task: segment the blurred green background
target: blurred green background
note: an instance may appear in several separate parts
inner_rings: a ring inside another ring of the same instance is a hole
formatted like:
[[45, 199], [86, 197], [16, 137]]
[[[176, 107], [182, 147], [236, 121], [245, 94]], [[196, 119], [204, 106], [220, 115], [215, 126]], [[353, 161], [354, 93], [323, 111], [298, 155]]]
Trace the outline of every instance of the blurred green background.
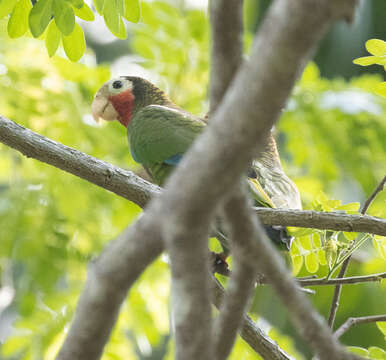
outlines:
[[[203, 115], [208, 111], [209, 31], [206, 1], [142, 1], [140, 22], [126, 23], [128, 38], [120, 41], [108, 31], [99, 15], [93, 23], [79, 22], [85, 29], [88, 48], [79, 63], [73, 63], [66, 59], [61, 48], [53, 58], [48, 57], [43, 41], [27, 36], [11, 40], [7, 35], [7, 19], [0, 20], [0, 114], [43, 135], [124, 168], [139, 170], [129, 153], [124, 129], [119, 123], [95, 124], [90, 114], [90, 105], [94, 94], [103, 82], [116, 75], [139, 75], [157, 83], [178, 105], [195, 114]], [[1, 144], [0, 147], [0, 359], [53, 359], [63, 340], [86, 276], [87, 263], [101, 252], [105, 244], [119, 234], [141, 211], [137, 206], [104, 190], [57, 169], [25, 157]], [[376, 66], [365, 68], [352, 64], [353, 59], [365, 55], [364, 42], [370, 38], [386, 39], [386, 4], [384, 0], [362, 1], [353, 25], [337, 24], [325, 38], [316, 56], [295, 88], [276, 130], [283, 167], [298, 186], [306, 209], [358, 211], [358, 204], [342, 205], [364, 201], [386, 173], [386, 99], [374, 94], [374, 89], [383, 79], [383, 69]], [[169, 335], [169, 270], [167, 259], [164, 255], [148, 268], [131, 291], [102, 359], [172, 359], [173, 345]], [[310, 359], [309, 347], [304, 344], [290, 324], [287, 311], [267, 285], [256, 290], [250, 314], [282, 347], [297, 359]], [[386, 283], [370, 283], [344, 287], [336, 325], [340, 325], [348, 317], [386, 313]], [[313, 273], [324, 277], [328, 271], [320, 232], [298, 232], [292, 252], [294, 273], [302, 277]], [[379, 237], [367, 242], [349, 268], [349, 275], [361, 275], [386, 271], [386, 239]], [[341, 338], [345, 345], [369, 349], [368, 357], [385, 360], [385, 336], [375, 324], [366, 324], [352, 329]], [[270, 1], [245, 0], [246, 55], [252, 38]], [[328, 316], [333, 287], [318, 287], [310, 298], [323, 316]], [[239, 339], [230, 359], [259, 359], [248, 345]], [[369, 214], [386, 218], [386, 191], [380, 193], [370, 208]]]

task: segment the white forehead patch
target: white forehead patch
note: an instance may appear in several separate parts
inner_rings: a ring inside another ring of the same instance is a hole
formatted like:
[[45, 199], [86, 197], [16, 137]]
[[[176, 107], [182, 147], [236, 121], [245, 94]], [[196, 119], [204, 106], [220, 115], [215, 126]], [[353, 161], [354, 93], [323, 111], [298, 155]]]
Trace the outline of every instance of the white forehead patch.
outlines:
[[108, 89], [110, 93], [114, 94], [118, 94], [129, 89], [130, 90], [132, 90], [133, 86], [133, 83], [129, 80], [123, 77], [119, 77], [111, 80], [108, 83]]

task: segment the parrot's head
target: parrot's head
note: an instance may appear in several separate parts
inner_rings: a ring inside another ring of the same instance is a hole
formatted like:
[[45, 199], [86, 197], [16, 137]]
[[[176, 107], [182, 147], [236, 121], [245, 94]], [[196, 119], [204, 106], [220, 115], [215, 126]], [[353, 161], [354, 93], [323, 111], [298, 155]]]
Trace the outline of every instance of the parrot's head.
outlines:
[[136, 111], [145, 106], [153, 104], [162, 105], [167, 105], [170, 101], [164, 92], [145, 79], [139, 77], [129, 76], [121, 76], [108, 81], [100, 88], [96, 94], [91, 107], [93, 118], [97, 121], [101, 118], [108, 121], [117, 120], [127, 128], [132, 117]]
[[135, 97], [133, 93], [134, 83], [127, 77], [122, 76], [108, 81], [100, 88], [96, 94], [91, 107], [93, 118], [97, 121], [101, 118], [107, 121], [119, 120], [118, 121], [127, 128], [131, 118], [134, 106]]

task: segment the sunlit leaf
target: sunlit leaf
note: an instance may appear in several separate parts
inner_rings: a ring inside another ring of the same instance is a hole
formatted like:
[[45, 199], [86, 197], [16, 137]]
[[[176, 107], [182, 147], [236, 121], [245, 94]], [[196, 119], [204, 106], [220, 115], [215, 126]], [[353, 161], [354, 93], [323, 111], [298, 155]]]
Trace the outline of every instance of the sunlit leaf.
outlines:
[[103, 15], [104, 10], [105, 0], [93, 0], [94, 5], [97, 11], [100, 15]]
[[303, 256], [299, 255], [296, 255], [291, 257], [292, 263], [292, 273], [295, 277], [298, 274], [302, 267], [303, 263]]
[[378, 39], [371, 39], [367, 41], [365, 45], [368, 52], [376, 56], [382, 56], [386, 55], [386, 42], [382, 40]]
[[124, 0], [124, 10], [125, 8], [124, 14], [124, 18], [129, 21], [135, 23], [139, 21], [140, 17], [140, 4], [139, 0]]
[[14, 8], [18, 0], [0, 0], [0, 19], [10, 14]]
[[62, 35], [62, 40], [64, 49], [67, 56], [71, 61], [78, 61], [82, 56], [85, 50], [85, 40], [84, 33], [79, 24], [75, 24], [74, 31], [70, 35], [66, 36]]
[[311, 252], [305, 256], [305, 265], [308, 272], [313, 273], [317, 272], [317, 271], [319, 267], [319, 263], [317, 255], [313, 252]]
[[12, 13], [8, 22], [8, 28], [7, 26], [8, 33], [11, 38], [16, 38], [22, 36], [27, 31], [28, 27], [28, 16], [32, 6], [31, 2], [28, 0], [20, 0], [16, 5]]
[[76, 9], [81, 9], [84, 5], [88, 5], [82, 0], [65, 0], [67, 1], [73, 5]]
[[124, 39], [126, 38], [126, 29], [123, 21], [119, 13], [115, 0], [113, 1], [109, 1], [105, 3], [104, 10], [104, 16], [105, 22], [107, 26], [112, 33], [119, 38]]
[[378, 94], [384, 97], [386, 97], [386, 82], [381, 82], [383, 83], [378, 84], [375, 90]]
[[89, 6], [85, 3], [80, 9], [76, 8], [74, 8], [75, 15], [80, 18], [86, 21], [94, 21], [95, 17], [93, 12]]
[[52, 0], [39, 0], [33, 7], [30, 12], [29, 17], [29, 25], [31, 32], [34, 37], [39, 37], [43, 33], [50, 21], [53, 13], [52, 4]]
[[354, 203], [350, 203], [338, 206], [336, 209], [339, 210], [353, 211], [356, 212], [358, 211], [360, 207], [360, 203], [358, 202], [352, 202]]
[[60, 42], [61, 36], [60, 32], [56, 26], [55, 21], [51, 21], [49, 25], [48, 26], [45, 41], [46, 46], [49, 56], [52, 57], [56, 52]]
[[358, 235], [358, 233], [356, 232], [343, 232], [344, 236], [349, 240], [351, 241], [355, 240], [355, 239]]
[[386, 338], [386, 321], [382, 322], [378, 322], [376, 323], [378, 328], [379, 328], [379, 329], [385, 336]]
[[110, 31], [114, 34], [119, 32], [119, 23], [120, 17], [119, 13], [117, 9], [115, 0], [110, 0], [112, 1], [106, 1], [104, 5], [103, 12], [105, 22]]
[[369, 355], [371, 359], [381, 360], [385, 360], [386, 358], [386, 352], [382, 349], [378, 347], [373, 346], [368, 348]]
[[351, 346], [349, 346], [345, 348], [350, 352], [358, 355], [367, 357], [368, 355], [368, 353], [367, 349], [359, 347]]
[[321, 266], [322, 265], [327, 265], [327, 261], [325, 251], [324, 252], [321, 248], [321, 250], [319, 250], [317, 254], [318, 254], [318, 260]]
[[73, 8], [65, 1], [61, 0], [53, 0], [53, 9], [55, 22], [59, 30], [65, 35], [71, 34], [74, 29], [75, 25], [75, 17]]

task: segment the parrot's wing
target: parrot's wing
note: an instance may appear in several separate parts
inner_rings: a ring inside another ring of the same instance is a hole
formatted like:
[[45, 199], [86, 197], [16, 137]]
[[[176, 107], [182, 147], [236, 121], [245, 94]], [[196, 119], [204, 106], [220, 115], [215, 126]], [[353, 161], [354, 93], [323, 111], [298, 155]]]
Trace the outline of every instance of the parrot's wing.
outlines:
[[286, 175], [282, 170], [275, 167], [269, 168], [258, 161], [254, 160], [251, 167], [250, 174], [248, 174], [248, 183], [254, 198], [259, 205], [264, 207], [279, 208], [302, 209], [299, 192], [296, 186]]
[[128, 133], [132, 156], [138, 162], [144, 165], [161, 164], [175, 165], [197, 137], [202, 131], [206, 124], [198, 118], [184, 111], [165, 106], [155, 105], [149, 105], [139, 111], [135, 115], [131, 121]]

